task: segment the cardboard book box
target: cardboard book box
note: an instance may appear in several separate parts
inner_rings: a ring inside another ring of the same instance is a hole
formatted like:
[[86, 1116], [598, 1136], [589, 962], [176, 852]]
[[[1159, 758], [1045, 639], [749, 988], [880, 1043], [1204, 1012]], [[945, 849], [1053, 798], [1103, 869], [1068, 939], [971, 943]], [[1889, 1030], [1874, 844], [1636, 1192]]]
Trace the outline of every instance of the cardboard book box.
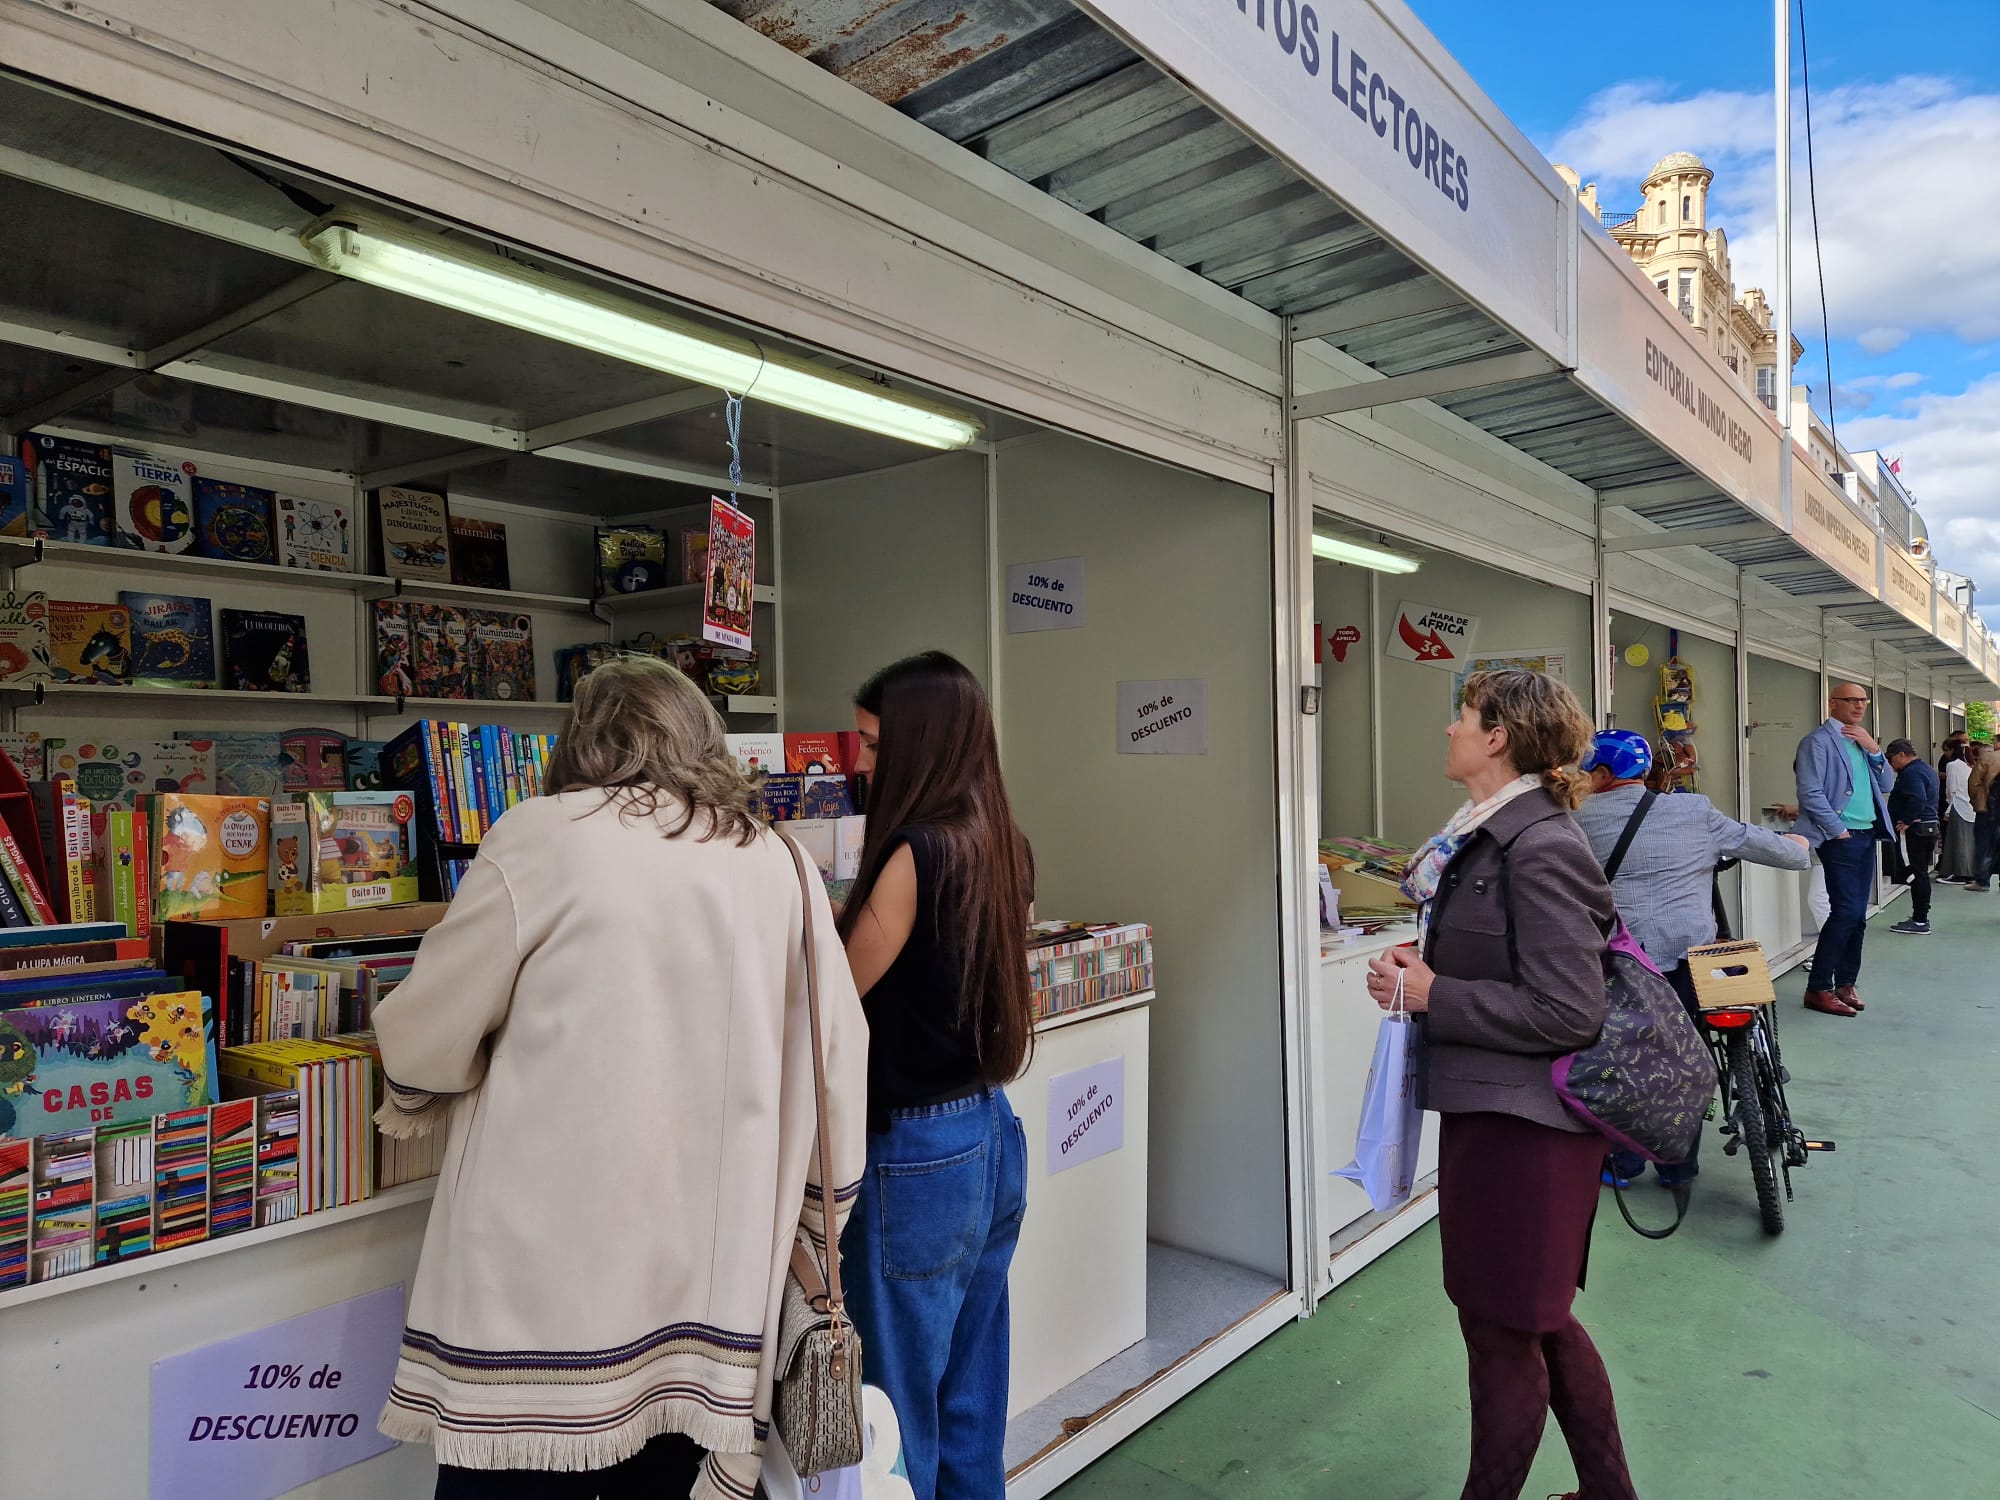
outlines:
[[321, 791], [275, 804], [272, 819], [270, 883], [277, 915], [288, 916], [409, 905], [419, 900], [415, 842], [414, 799], [405, 791]]

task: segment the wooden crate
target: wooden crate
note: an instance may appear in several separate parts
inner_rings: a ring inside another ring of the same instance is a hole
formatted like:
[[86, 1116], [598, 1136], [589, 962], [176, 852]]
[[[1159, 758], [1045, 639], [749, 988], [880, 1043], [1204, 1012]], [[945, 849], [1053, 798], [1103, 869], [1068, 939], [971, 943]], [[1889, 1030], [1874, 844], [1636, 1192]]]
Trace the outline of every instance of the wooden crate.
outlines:
[[1704, 1009], [1740, 1008], [1775, 1003], [1775, 994], [1769, 968], [1761, 944], [1748, 940], [1716, 943], [1688, 950], [1687, 959], [1699, 1006]]

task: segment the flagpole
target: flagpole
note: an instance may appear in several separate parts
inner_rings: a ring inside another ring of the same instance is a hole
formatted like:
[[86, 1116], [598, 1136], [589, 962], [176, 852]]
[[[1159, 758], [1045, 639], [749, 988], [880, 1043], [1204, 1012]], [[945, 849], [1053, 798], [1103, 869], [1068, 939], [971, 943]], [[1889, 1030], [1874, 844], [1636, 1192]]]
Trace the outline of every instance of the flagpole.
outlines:
[[1790, 97], [1790, 0], [1775, 0], [1775, 213], [1776, 235], [1775, 320], [1777, 363], [1775, 385], [1776, 409], [1781, 431], [1779, 459], [1779, 500], [1783, 523], [1788, 533], [1794, 527], [1791, 352], [1793, 315], [1791, 261], [1792, 215], [1792, 163]]

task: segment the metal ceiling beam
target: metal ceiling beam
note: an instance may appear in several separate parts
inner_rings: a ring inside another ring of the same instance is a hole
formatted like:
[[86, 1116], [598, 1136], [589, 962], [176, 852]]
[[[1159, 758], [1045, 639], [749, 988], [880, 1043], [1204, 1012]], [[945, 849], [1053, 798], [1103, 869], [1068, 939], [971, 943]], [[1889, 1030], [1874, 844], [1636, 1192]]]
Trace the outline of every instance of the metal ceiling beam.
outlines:
[[1653, 505], [1676, 504], [1715, 499], [1726, 499], [1712, 482], [1691, 476], [1684, 478], [1648, 481], [1632, 485], [1601, 487], [1600, 492], [1606, 502], [1636, 510]]
[[1288, 319], [1287, 336], [1295, 342], [1317, 339], [1432, 313], [1467, 306], [1463, 297], [1441, 283], [1431, 281], [1361, 296]]
[[11, 412], [0, 424], [10, 431], [24, 432], [98, 399], [144, 375], [177, 361], [340, 282], [343, 278], [314, 268], [255, 299], [140, 354], [132, 363], [114, 366]]
[[1684, 547], [1705, 547], [1722, 544], [1763, 540], [1772, 536], [1774, 529], [1763, 523], [1747, 523], [1739, 525], [1634, 534], [1606, 539], [1602, 545], [1607, 553], [1632, 552]]
[[720, 403], [725, 399], [723, 393], [711, 387], [695, 387], [530, 428], [526, 435], [526, 448], [533, 451], [667, 418]]
[[1291, 419], [1300, 420], [1449, 394], [1535, 380], [1560, 372], [1560, 367], [1540, 353], [1522, 352], [1457, 363], [1433, 370], [1370, 381], [1298, 397], [1291, 402]]
[[431, 458], [411, 461], [381, 469], [355, 474], [355, 482], [363, 489], [371, 490], [384, 486], [403, 484], [411, 479], [427, 478], [506, 456], [511, 451], [489, 447], [470, 447], [446, 451]]
[[732, 485], [727, 473], [690, 468], [660, 461], [647, 456], [579, 445], [555, 445], [540, 450], [537, 456], [694, 487], [726, 492], [733, 489], [741, 493], [768, 498], [777, 498], [777, 487], [747, 481]]
[[0, 319], [0, 342], [96, 363], [136, 367], [142, 356], [142, 352], [124, 346], [73, 334], [44, 325], [9, 319]]
[[230, 361], [212, 355], [198, 360], [179, 360], [161, 368], [160, 373], [187, 381], [451, 439], [470, 444], [520, 452], [526, 436], [518, 429], [413, 404], [400, 392], [381, 392], [372, 386], [244, 362]]

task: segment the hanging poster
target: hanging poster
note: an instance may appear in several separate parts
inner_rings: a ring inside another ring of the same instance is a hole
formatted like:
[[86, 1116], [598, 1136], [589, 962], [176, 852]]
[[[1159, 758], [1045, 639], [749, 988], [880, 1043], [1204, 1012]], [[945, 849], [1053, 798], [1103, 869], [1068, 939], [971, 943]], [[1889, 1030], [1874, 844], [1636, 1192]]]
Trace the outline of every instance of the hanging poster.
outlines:
[[1383, 648], [1387, 656], [1456, 671], [1469, 658], [1479, 622], [1478, 617], [1424, 604], [1403, 601]]
[[753, 518], [718, 497], [712, 496], [706, 571], [702, 636], [709, 641], [745, 651], [752, 648], [752, 624], [755, 559], [755, 524]]

